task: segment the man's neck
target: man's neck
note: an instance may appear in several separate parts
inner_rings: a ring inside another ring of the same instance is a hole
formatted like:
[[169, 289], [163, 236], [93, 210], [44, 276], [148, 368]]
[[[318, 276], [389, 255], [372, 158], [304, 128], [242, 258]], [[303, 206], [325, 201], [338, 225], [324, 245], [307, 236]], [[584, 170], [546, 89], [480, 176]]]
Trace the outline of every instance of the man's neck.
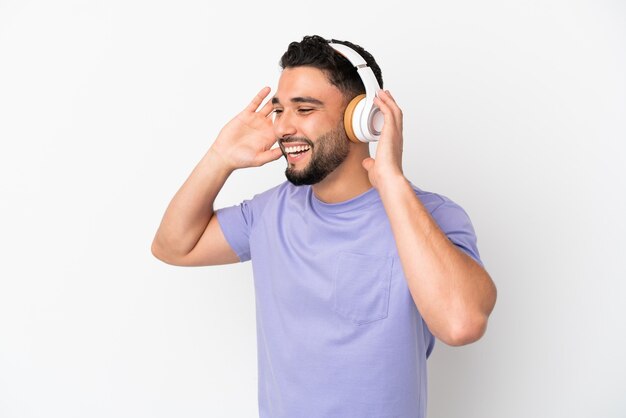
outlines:
[[359, 145], [353, 147], [345, 161], [331, 173], [322, 181], [312, 186], [313, 191], [316, 197], [323, 202], [328, 203], [339, 203], [353, 198], [367, 191], [372, 187], [367, 172], [362, 165], [362, 161], [369, 156], [369, 146]]

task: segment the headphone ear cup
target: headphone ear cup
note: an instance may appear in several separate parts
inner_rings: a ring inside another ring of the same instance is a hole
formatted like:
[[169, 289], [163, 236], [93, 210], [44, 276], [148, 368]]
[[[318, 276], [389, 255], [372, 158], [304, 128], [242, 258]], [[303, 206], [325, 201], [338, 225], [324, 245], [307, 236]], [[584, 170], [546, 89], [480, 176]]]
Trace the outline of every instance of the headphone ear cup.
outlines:
[[356, 135], [353, 128], [353, 123], [359, 123], [360, 115], [355, 115], [355, 110], [360, 101], [365, 99], [366, 95], [364, 93], [353, 98], [349, 103], [346, 108], [344, 115], [344, 126], [347, 136], [352, 142], [359, 143], [363, 142], [359, 140]]

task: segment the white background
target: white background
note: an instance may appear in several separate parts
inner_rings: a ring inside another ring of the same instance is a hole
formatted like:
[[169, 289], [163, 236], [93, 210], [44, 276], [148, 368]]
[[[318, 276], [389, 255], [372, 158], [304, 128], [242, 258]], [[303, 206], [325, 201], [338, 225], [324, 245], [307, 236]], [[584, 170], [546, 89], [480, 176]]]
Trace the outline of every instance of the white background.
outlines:
[[[626, 4], [621, 1], [437, 1], [332, 2], [86, 1], [0, 1], [0, 417], [254, 417], [257, 413], [256, 341], [251, 264], [181, 269], [157, 261], [150, 253], [151, 242], [166, 205], [222, 128], [265, 84], [275, 88], [279, 73], [278, 60], [289, 43], [307, 34], [350, 40], [367, 48], [379, 61], [386, 83], [405, 113], [405, 174], [416, 186], [451, 197], [468, 211], [477, 232], [482, 258], [498, 287], [498, 300], [485, 338], [469, 346], [453, 348], [438, 343], [429, 363], [429, 418], [626, 417], [626, 304], [625, 197], [626, 83]], [[267, 166], [234, 173], [216, 202], [216, 207], [234, 204], [284, 180], [282, 159]]]

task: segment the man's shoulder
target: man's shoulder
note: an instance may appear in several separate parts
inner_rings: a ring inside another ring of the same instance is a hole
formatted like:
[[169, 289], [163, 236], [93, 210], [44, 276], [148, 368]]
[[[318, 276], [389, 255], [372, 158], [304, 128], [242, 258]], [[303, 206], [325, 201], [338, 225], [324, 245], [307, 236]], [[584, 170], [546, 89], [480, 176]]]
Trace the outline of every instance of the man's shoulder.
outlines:
[[442, 194], [424, 190], [411, 183], [411, 185], [420, 201], [433, 217], [438, 221], [440, 221], [451, 216], [464, 218], [469, 218], [468, 214], [462, 206], [447, 196]]
[[411, 185], [416, 195], [429, 212], [432, 214], [437, 208], [446, 203], [454, 203], [451, 199], [444, 195], [430, 191], [423, 190], [410, 182]]
[[424, 191], [411, 184], [418, 197], [428, 209], [431, 215], [440, 228], [448, 237], [452, 242], [463, 250], [481, 265], [480, 255], [477, 246], [477, 240], [475, 231], [469, 216], [465, 209], [451, 199], [441, 194]]
[[251, 199], [247, 199], [244, 203], [253, 207], [256, 211], [260, 212], [265, 210], [269, 203], [279, 207], [284, 205], [288, 202], [300, 201], [302, 197], [306, 197], [306, 191], [307, 187], [301, 186], [295, 186], [288, 181], [286, 181], [254, 195]]
[[460, 204], [448, 197], [442, 194], [425, 191], [411, 184], [417, 195], [432, 216], [442, 228], [446, 224], [465, 224], [470, 225], [471, 221], [467, 212]]

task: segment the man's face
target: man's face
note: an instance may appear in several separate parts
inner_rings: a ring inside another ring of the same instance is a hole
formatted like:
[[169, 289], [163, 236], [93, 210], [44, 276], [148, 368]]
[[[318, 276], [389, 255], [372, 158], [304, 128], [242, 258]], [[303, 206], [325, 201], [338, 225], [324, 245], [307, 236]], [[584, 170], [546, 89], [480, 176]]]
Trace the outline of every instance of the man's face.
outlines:
[[318, 183], [339, 166], [347, 157], [349, 150], [349, 142], [343, 126], [344, 97], [338, 89], [330, 83], [322, 71], [311, 67], [296, 67], [283, 70], [276, 94], [272, 100], [274, 107], [274, 128], [281, 149], [288, 163], [285, 174], [288, 180], [297, 185]]

